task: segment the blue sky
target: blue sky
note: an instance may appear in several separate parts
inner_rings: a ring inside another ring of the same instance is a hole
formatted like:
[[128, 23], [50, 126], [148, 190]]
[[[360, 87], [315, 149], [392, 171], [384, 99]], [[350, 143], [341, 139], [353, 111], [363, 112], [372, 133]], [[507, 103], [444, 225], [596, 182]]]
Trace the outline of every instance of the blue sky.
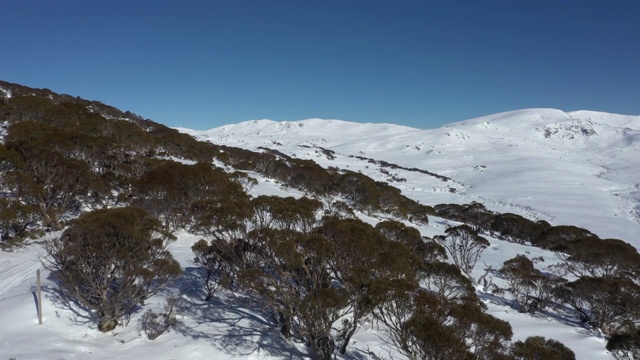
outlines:
[[3, 0], [0, 12], [0, 79], [100, 101], [170, 126], [206, 129], [251, 119], [295, 120], [316, 117], [362, 122], [387, 122], [427, 129], [487, 114], [529, 107], [553, 107], [569, 111], [581, 109], [640, 115], [640, 1], [628, 0], [475, 0], [471, 1], [355, 0], [289, 0], [169, 1]]

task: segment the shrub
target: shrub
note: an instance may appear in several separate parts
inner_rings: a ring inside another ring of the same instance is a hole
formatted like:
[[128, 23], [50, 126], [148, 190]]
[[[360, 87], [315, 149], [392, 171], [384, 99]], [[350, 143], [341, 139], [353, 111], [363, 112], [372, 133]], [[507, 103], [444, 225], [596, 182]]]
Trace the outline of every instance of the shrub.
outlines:
[[177, 306], [178, 299], [174, 297], [166, 299], [163, 311], [159, 313], [150, 309], [145, 312], [141, 318], [140, 325], [140, 330], [146, 334], [149, 340], [154, 340], [158, 337], [176, 326], [178, 322], [177, 315], [178, 317]]
[[615, 333], [624, 326], [625, 321], [640, 321], [640, 286], [629, 279], [608, 277], [601, 278], [585, 276], [561, 286], [558, 295], [559, 299], [573, 308], [583, 323], [595, 330], [600, 330], [606, 335]]
[[158, 220], [139, 208], [122, 208], [99, 210], [84, 214], [77, 220], [58, 238], [45, 245], [46, 257], [44, 261], [46, 267], [55, 272], [58, 287], [63, 296], [76, 301], [95, 313], [98, 318], [98, 330], [105, 332], [114, 329], [120, 319], [129, 315], [148, 298], [156, 293], [169, 281], [181, 273], [180, 266], [167, 249], [168, 242], [174, 238], [161, 224]]
[[607, 342], [606, 349], [611, 352], [614, 357], [619, 360], [640, 360], [640, 328], [636, 328], [633, 324], [629, 324], [629, 330], [624, 332], [617, 333], [610, 337]]
[[509, 260], [505, 261], [499, 272], [506, 280], [509, 287], [506, 290], [512, 295], [517, 306], [517, 311], [532, 313], [545, 308], [555, 293], [560, 282], [559, 278], [550, 278], [534, 267], [534, 262], [523, 255], [519, 255]]
[[480, 236], [469, 225], [461, 225], [448, 228], [445, 232], [447, 236], [439, 236], [435, 238], [447, 251], [451, 259], [469, 278], [474, 267], [481, 254], [490, 244], [486, 239]]
[[556, 267], [563, 272], [570, 273], [577, 277], [587, 276], [598, 277], [627, 277], [632, 279], [640, 276], [640, 256], [635, 248], [631, 245], [620, 240], [614, 239], [601, 239], [593, 237], [589, 237], [574, 243], [567, 249], [567, 253], [558, 253], [558, 257], [564, 261]]
[[512, 355], [515, 360], [537, 360], [541, 359], [550, 360], [575, 360], [575, 353], [559, 341], [552, 339], [546, 339], [540, 336], [528, 337], [524, 342], [518, 341], [513, 345]]

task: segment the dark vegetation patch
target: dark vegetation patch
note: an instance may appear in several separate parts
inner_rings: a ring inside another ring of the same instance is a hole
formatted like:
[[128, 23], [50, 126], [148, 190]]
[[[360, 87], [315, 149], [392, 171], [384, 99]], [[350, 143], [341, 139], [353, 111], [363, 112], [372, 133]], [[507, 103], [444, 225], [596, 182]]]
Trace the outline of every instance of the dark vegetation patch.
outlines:
[[416, 172], [431, 176], [445, 182], [452, 181], [452, 179], [448, 177], [431, 172], [426, 170], [415, 168], [416, 167], [410, 168], [404, 167], [399, 165], [382, 160], [378, 160], [362, 156], [349, 155], [349, 157], [358, 159], [373, 164], [392, 169], [399, 169], [407, 171]]

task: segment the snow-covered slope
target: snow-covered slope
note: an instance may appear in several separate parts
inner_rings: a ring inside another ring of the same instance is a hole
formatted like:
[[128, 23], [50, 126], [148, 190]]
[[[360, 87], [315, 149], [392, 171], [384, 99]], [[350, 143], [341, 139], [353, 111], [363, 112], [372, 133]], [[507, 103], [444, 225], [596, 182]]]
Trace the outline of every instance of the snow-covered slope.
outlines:
[[[548, 109], [532, 109], [494, 115], [452, 124], [436, 130], [422, 130], [387, 124], [362, 124], [316, 119], [294, 122], [252, 121], [201, 132], [184, 129], [182, 131], [213, 142], [253, 149], [268, 147], [302, 158], [312, 159], [324, 166], [334, 166], [363, 172], [378, 180], [388, 181], [409, 196], [425, 204], [479, 200], [494, 210], [515, 212], [561, 224], [574, 224], [591, 230], [603, 237], [618, 237], [639, 246], [640, 223], [640, 117], [580, 111], [571, 113]], [[146, 359], [309, 359], [309, 349], [299, 342], [284, 340], [253, 304], [247, 304], [241, 295], [222, 291], [215, 300], [206, 303], [194, 277], [196, 271], [190, 246], [200, 238], [181, 231], [170, 250], [185, 270], [184, 276], [146, 303], [143, 310], [133, 315], [128, 326], [106, 333], [98, 332], [92, 315], [72, 304], [65, 303], [58, 297], [48, 271], [44, 270], [43, 325], [38, 325], [34, 293], [41, 245], [36, 243], [12, 252], [0, 252], [0, 359], [63, 359], [80, 358], [103, 359], [123, 358]], [[572, 318], [554, 311], [544, 312], [531, 316], [517, 312], [502, 298], [486, 292], [479, 285], [478, 294], [487, 305], [489, 313], [510, 323], [514, 332], [513, 341], [536, 335], [559, 340], [574, 351], [577, 359], [614, 359], [605, 349], [606, 340], [601, 334], [587, 330]], [[488, 267], [499, 268], [503, 262], [519, 254], [545, 259], [538, 267], [543, 268], [559, 261], [552, 252], [533, 247], [511, 243], [488, 237], [489, 245], [471, 275], [479, 279]], [[152, 342], [139, 332], [140, 316], [146, 309], [159, 309], [166, 296], [179, 295], [181, 312], [179, 328]], [[355, 336], [347, 354], [337, 358], [374, 360], [379, 356], [402, 359], [384, 341], [384, 332], [373, 324], [366, 324]], [[250, 173], [259, 183], [251, 191], [252, 195], [302, 196], [301, 192], [285, 188], [275, 181]], [[425, 236], [441, 235], [451, 222], [433, 216], [428, 224], [416, 227]], [[381, 220], [357, 211], [357, 216], [370, 224]], [[443, 179], [418, 170], [424, 170], [451, 178]]]
[[[492, 210], [518, 213], [531, 218], [546, 220], [555, 225], [570, 224], [586, 228], [604, 238], [620, 238], [640, 248], [640, 121], [640, 116], [628, 116], [589, 111], [566, 112], [554, 109], [526, 109], [482, 117], [448, 125], [438, 129], [424, 130], [388, 124], [363, 124], [332, 120], [313, 119], [289, 122], [276, 122], [268, 120], [249, 121], [204, 131], [179, 130], [211, 142], [255, 150], [260, 147], [273, 148], [293, 156], [312, 159], [324, 166], [333, 166], [358, 170], [376, 179], [389, 181], [406, 195], [426, 204], [480, 201]], [[445, 182], [418, 172], [385, 168], [387, 174], [380, 172], [382, 166], [372, 164], [368, 159], [382, 160], [406, 168], [416, 168], [449, 177], [451, 181]], [[335, 151], [334, 157], [328, 157], [322, 149]], [[394, 183], [392, 176], [407, 181]]]

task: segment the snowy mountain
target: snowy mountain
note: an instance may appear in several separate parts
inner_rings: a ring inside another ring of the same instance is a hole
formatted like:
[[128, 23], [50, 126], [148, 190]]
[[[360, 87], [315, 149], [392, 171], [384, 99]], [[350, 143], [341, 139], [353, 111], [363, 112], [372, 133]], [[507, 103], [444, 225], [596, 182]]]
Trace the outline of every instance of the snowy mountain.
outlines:
[[[204, 131], [177, 129], [206, 141], [249, 149], [270, 148], [298, 158], [311, 159], [326, 167], [331, 166], [360, 171], [378, 180], [385, 180], [402, 190], [403, 194], [424, 204], [482, 202], [491, 210], [516, 213], [537, 220], [545, 220], [555, 225], [568, 224], [585, 228], [604, 238], [620, 238], [640, 248], [640, 121], [640, 116], [628, 116], [589, 111], [565, 112], [553, 109], [526, 109], [481, 117], [448, 125], [438, 129], [424, 130], [389, 124], [365, 124], [315, 119], [287, 122], [264, 120], [249, 121]], [[449, 182], [415, 172], [372, 163], [375, 159], [409, 169], [416, 168], [451, 178]], [[407, 181], [395, 182], [393, 177]]]

